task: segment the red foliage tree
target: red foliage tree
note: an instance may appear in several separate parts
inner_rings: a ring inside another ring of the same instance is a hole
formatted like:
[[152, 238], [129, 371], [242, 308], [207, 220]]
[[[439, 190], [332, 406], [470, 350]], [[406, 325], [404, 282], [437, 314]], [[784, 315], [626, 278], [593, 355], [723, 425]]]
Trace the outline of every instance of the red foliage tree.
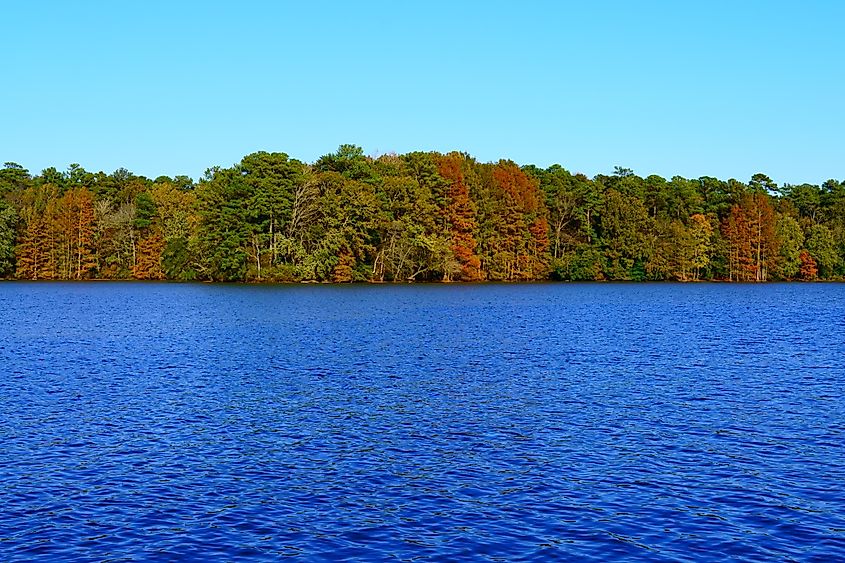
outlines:
[[807, 250], [801, 250], [799, 257], [801, 263], [800, 268], [800, 277], [805, 280], [813, 280], [817, 278], [818, 272], [817, 262], [810, 254]]
[[729, 244], [729, 257], [730, 279], [738, 281], [766, 281], [768, 274], [778, 256], [778, 247], [775, 232], [775, 215], [768, 195], [761, 193], [751, 193], [743, 196], [739, 203], [732, 206], [731, 212], [722, 225], [723, 233]]
[[453, 153], [445, 156], [440, 159], [438, 167], [439, 174], [449, 182], [445, 212], [448, 227], [451, 238], [451, 250], [461, 269], [459, 276], [462, 281], [476, 281], [482, 279], [481, 264], [480, 259], [476, 253], [477, 244], [473, 234], [477, 227], [475, 206], [471, 199], [461, 166], [463, 158]]
[[500, 210], [501, 220], [498, 226], [498, 239], [496, 248], [501, 263], [501, 278], [508, 280], [520, 280], [533, 279], [544, 274], [547, 268], [549, 243], [548, 233], [549, 227], [537, 180], [529, 176], [513, 162], [501, 161], [492, 170], [492, 181], [503, 199]]

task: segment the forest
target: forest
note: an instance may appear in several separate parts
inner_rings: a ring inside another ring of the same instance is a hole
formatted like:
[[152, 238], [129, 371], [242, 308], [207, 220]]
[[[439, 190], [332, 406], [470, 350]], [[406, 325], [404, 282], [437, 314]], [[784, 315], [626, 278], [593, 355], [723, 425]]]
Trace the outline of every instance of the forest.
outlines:
[[745, 182], [732, 179], [641, 176], [621, 166], [608, 175], [573, 174], [558, 164], [545, 169], [504, 160], [484, 164], [464, 153], [415, 152], [369, 157], [355, 145], [344, 145], [309, 165], [282, 153], [256, 152], [229, 168], [213, 167], [197, 182], [185, 176], [148, 178], [120, 169], [110, 174], [89, 172], [75, 163], [64, 172], [51, 167], [36, 175], [10, 161], [0, 171], [0, 278], [27, 280], [154, 280], [247, 282], [572, 281], [690, 281], [709, 280], [750, 282], [786, 280], [839, 280], [845, 276], [845, 181], [827, 180], [820, 184], [778, 185], [762, 173]]

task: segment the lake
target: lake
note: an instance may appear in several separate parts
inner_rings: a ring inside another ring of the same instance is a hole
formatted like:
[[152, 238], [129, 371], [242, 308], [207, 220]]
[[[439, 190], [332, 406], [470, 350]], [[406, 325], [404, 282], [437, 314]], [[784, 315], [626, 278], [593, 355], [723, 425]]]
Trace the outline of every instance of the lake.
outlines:
[[0, 283], [0, 445], [0, 561], [277, 560], [287, 555], [310, 561], [543, 560], [845, 560], [845, 284], [606, 284], [335, 286], [258, 286], [134, 283], [10, 283]]

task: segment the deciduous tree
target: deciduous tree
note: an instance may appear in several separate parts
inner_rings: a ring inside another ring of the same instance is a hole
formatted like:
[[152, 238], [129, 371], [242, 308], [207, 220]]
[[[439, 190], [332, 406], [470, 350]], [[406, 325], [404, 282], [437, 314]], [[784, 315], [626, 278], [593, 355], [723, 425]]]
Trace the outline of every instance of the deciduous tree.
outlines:
[[[476, 251], [477, 244], [474, 235], [477, 228], [475, 204], [470, 197], [462, 169], [463, 157], [455, 152], [441, 158], [439, 164], [439, 173], [449, 184], [445, 208], [447, 224], [451, 238], [451, 252], [460, 267], [459, 278], [464, 281], [476, 281], [482, 279], [482, 274], [480, 268], [481, 263]], [[448, 268], [444, 268], [444, 279], [451, 280], [451, 272]]]

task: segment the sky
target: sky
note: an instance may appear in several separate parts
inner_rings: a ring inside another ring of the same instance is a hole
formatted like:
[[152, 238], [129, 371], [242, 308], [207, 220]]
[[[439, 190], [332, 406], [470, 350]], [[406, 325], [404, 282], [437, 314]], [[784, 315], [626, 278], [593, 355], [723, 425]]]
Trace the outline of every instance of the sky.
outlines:
[[15, 161], [36, 174], [50, 165], [62, 170], [74, 162], [91, 171], [125, 169], [150, 177], [185, 174], [197, 179], [211, 166], [230, 166], [255, 150], [278, 151], [310, 163], [344, 143], [358, 144], [370, 155], [417, 150], [464, 151], [483, 161], [509, 160], [546, 167], [555, 163], [590, 176], [624, 166], [642, 175], [747, 179], [762, 171], [778, 183], [820, 183], [830, 178], [845, 179], [845, 48], [840, 27], [845, 18], [845, 2], [832, 1], [522, 1], [330, 2], [326, 1], [142, 2], [29, 0], [4, 4], [0, 51], [0, 162]]

